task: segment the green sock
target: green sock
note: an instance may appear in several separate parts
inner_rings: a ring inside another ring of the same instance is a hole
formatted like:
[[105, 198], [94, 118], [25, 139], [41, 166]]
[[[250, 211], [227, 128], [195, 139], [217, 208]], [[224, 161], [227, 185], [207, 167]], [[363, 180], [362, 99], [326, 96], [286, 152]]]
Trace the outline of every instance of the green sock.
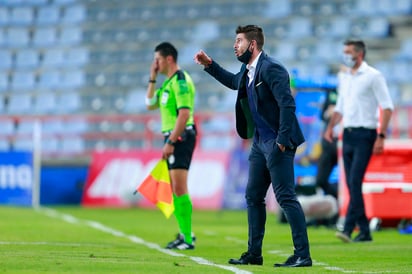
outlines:
[[180, 232], [184, 235], [186, 244], [187, 243], [192, 244], [192, 233], [191, 228], [192, 220], [191, 222], [192, 212], [192, 202], [191, 202], [189, 194], [184, 194], [180, 196], [176, 196], [175, 194], [173, 195], [174, 199], [174, 205], [175, 209], [174, 214], [177, 220], [179, 226]]

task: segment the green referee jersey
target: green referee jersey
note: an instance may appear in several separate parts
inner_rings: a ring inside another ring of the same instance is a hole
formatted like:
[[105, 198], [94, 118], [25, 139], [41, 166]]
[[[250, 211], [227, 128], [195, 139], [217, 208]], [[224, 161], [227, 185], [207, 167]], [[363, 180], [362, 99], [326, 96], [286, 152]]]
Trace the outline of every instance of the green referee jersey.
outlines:
[[158, 99], [161, 116], [162, 126], [162, 132], [167, 132], [173, 130], [175, 126], [178, 114], [178, 110], [182, 108], [186, 108], [190, 110], [190, 116], [187, 122], [187, 126], [194, 124], [194, 106], [195, 86], [189, 74], [182, 70], [178, 70], [174, 75], [165, 81], [160, 89], [156, 90], [156, 95]]

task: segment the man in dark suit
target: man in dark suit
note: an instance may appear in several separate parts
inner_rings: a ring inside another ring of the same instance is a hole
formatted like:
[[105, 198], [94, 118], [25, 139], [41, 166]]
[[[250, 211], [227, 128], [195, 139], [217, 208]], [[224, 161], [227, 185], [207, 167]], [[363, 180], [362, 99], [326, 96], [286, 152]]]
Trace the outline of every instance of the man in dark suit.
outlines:
[[276, 263], [274, 267], [291, 267], [312, 266], [305, 217], [295, 192], [294, 173], [294, 158], [297, 146], [305, 141], [295, 114], [295, 102], [290, 90], [290, 83], [288, 71], [278, 62], [266, 55], [263, 51], [264, 38], [263, 31], [260, 27], [251, 25], [237, 27], [234, 49], [237, 59], [243, 63], [239, 72], [234, 74], [224, 69], [201, 50], [194, 57], [195, 62], [204, 66], [207, 72], [228, 88], [238, 90], [236, 105], [236, 128], [239, 135], [245, 139], [254, 137], [249, 159], [249, 174], [245, 197], [247, 202], [248, 224], [248, 250], [242, 254], [239, 259], [230, 259], [229, 264], [252, 264], [263, 265], [262, 244], [265, 231], [266, 215], [265, 197], [271, 182], [277, 200], [287, 218], [291, 228], [294, 247], [294, 254], [289, 257], [285, 263]]

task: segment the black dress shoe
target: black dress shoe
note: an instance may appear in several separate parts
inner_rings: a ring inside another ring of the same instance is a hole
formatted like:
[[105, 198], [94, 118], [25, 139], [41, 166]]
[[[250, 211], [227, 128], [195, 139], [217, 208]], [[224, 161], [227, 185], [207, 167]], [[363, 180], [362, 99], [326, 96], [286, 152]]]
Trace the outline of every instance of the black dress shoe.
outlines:
[[247, 265], [249, 264], [254, 265], [262, 265], [263, 263], [263, 257], [261, 256], [256, 256], [247, 252], [244, 252], [239, 259], [231, 259], [227, 262], [230, 264], [241, 265]]
[[361, 233], [359, 234], [355, 237], [353, 241], [356, 242], [370, 242], [372, 241], [372, 237], [371, 237], [370, 233]]
[[291, 255], [286, 261], [285, 263], [278, 263], [274, 264], [274, 267], [308, 267], [312, 266], [312, 261], [310, 257], [300, 257], [295, 255]]

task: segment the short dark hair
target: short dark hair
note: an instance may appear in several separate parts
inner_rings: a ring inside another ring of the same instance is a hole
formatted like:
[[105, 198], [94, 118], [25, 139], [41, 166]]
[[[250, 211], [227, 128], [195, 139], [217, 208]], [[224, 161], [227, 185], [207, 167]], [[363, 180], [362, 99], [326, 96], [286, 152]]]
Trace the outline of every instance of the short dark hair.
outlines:
[[175, 62], [177, 62], [178, 54], [177, 49], [169, 42], [162, 42], [155, 47], [155, 52], [159, 52], [160, 55], [164, 57], [171, 56], [172, 56]]
[[264, 43], [264, 38], [263, 29], [260, 27], [256, 25], [251, 25], [241, 26], [239, 25], [236, 30], [236, 34], [243, 33], [244, 33], [247, 40], [250, 41], [255, 40], [257, 44], [257, 48], [260, 50], [262, 50]]
[[355, 51], [358, 52], [362, 52], [363, 54], [363, 58], [365, 58], [366, 54], [366, 46], [364, 42], [365, 41], [359, 40], [349, 39], [344, 42], [345, 47], [346, 46], [354, 46]]

